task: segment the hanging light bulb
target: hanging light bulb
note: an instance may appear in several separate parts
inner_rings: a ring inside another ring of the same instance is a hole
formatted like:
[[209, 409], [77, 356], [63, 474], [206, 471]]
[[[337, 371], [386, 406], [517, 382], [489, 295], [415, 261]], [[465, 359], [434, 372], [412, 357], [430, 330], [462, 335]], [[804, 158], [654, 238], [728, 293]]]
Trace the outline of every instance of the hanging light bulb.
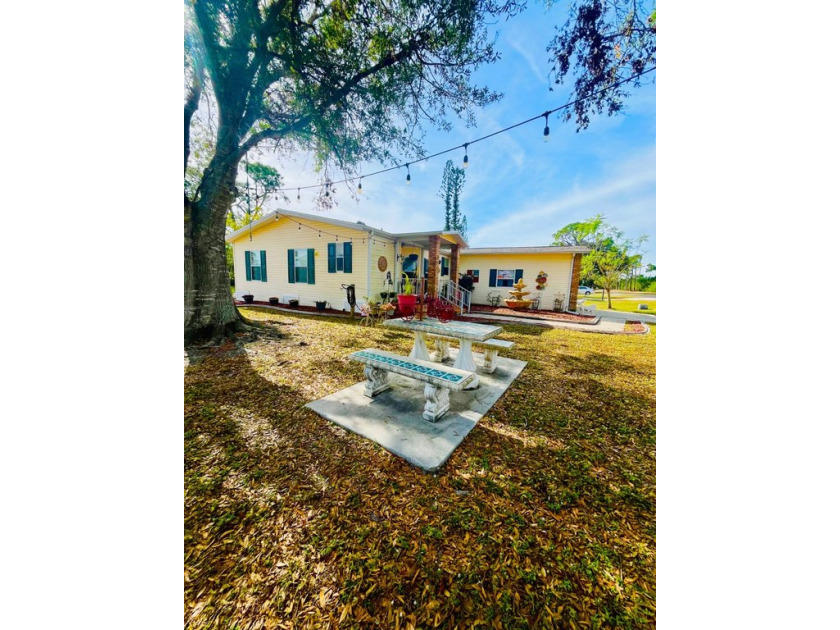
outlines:
[[321, 233], [319, 229], [318, 236], [320, 239], [321, 237]]
[[411, 185], [411, 178], [409, 166], [408, 162], [405, 166], [407, 170], [406, 181], [406, 185], [409, 186]]
[[362, 194], [362, 186], [361, 179], [360, 177], [357, 189], [357, 194], [360, 195]]
[[464, 144], [465, 154], [463, 160], [463, 169], [467, 169], [469, 165], [467, 150], [469, 142]]
[[335, 240], [337, 243], [338, 241], [338, 236], [336, 233]]
[[299, 222], [298, 226], [299, 232], [301, 229], [301, 225]]
[[300, 192], [300, 188], [298, 188], [297, 195], [297, 202], [300, 203], [301, 201]]
[[543, 133], [543, 139], [546, 144], [549, 140], [549, 136], [550, 132], [548, 122], [549, 112], [545, 112], [547, 113], [544, 113], [545, 121], [545, 127]]
[[279, 221], [279, 213], [275, 213], [275, 221]]

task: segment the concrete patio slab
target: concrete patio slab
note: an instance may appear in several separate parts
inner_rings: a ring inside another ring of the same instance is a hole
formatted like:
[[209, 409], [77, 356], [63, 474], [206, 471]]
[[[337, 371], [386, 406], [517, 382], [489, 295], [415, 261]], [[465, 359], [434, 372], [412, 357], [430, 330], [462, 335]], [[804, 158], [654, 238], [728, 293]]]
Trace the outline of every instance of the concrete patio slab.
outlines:
[[[373, 441], [392, 453], [429, 473], [439, 470], [471, 430], [508, 388], [525, 367], [527, 362], [499, 357], [497, 370], [491, 375], [478, 370], [480, 385], [477, 390], [450, 393], [450, 411], [434, 424], [422, 418], [425, 399], [423, 392], [424, 383], [393, 373], [389, 374], [390, 390], [380, 393], [372, 399], [364, 396], [364, 381], [321, 399], [304, 405], [323, 417], [348, 430]], [[483, 356], [474, 353], [475, 365], [483, 365]], [[457, 360], [458, 350], [450, 353]]]

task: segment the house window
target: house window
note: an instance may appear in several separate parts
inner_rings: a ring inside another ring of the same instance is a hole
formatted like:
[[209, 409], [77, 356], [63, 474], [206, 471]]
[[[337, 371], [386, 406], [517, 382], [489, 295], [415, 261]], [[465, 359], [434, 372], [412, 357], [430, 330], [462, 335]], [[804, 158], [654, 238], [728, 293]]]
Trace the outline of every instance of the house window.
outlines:
[[346, 242], [342, 243], [328, 243], [328, 273], [334, 273], [339, 272], [348, 273], [352, 273], [352, 242]]
[[295, 282], [304, 283], [308, 283], [307, 249], [294, 249], [294, 270]]
[[515, 270], [512, 269], [508, 270], [503, 270], [501, 269], [497, 271], [496, 282], [496, 287], [512, 287], [514, 284]]
[[252, 251], [245, 250], [245, 268], [247, 281], [260, 281], [267, 282], [266, 259], [266, 250]]
[[449, 262], [447, 258], [441, 256], [440, 263], [440, 272], [442, 276], [449, 275]]
[[262, 281], [262, 270], [260, 262], [260, 251], [250, 251], [250, 273], [252, 281]]

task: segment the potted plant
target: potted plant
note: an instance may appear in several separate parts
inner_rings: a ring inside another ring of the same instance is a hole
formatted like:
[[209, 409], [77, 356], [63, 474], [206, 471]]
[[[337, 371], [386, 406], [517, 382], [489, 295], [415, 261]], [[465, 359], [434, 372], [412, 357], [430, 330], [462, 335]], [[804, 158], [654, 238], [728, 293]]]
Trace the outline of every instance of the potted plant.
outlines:
[[250, 304], [253, 303], [254, 298], [254, 294], [246, 294], [242, 296], [243, 299], [246, 304]]
[[279, 305], [279, 298], [277, 297], [269, 297], [269, 301], [270, 305], [277, 306]]
[[316, 308], [318, 311], [323, 312], [326, 310], [327, 306], [327, 301], [325, 300], [316, 300], [315, 302]]
[[407, 273], [403, 272], [403, 281], [401, 294], [397, 296], [400, 313], [404, 315], [413, 314], [415, 309], [416, 301], [416, 297], [413, 293], [413, 289], [411, 281]]

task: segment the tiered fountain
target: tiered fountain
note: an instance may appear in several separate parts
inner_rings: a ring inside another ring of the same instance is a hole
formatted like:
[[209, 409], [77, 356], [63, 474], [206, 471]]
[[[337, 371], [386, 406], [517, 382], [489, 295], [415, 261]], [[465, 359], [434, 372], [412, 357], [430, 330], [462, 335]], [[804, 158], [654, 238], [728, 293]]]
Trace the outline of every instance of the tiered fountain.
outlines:
[[508, 291], [514, 298], [503, 300], [510, 309], [526, 309], [530, 307], [534, 300], [526, 299], [522, 299], [524, 295], [530, 295], [529, 291], [523, 291], [526, 285], [522, 278], [514, 285], [513, 284], [515, 290]]

